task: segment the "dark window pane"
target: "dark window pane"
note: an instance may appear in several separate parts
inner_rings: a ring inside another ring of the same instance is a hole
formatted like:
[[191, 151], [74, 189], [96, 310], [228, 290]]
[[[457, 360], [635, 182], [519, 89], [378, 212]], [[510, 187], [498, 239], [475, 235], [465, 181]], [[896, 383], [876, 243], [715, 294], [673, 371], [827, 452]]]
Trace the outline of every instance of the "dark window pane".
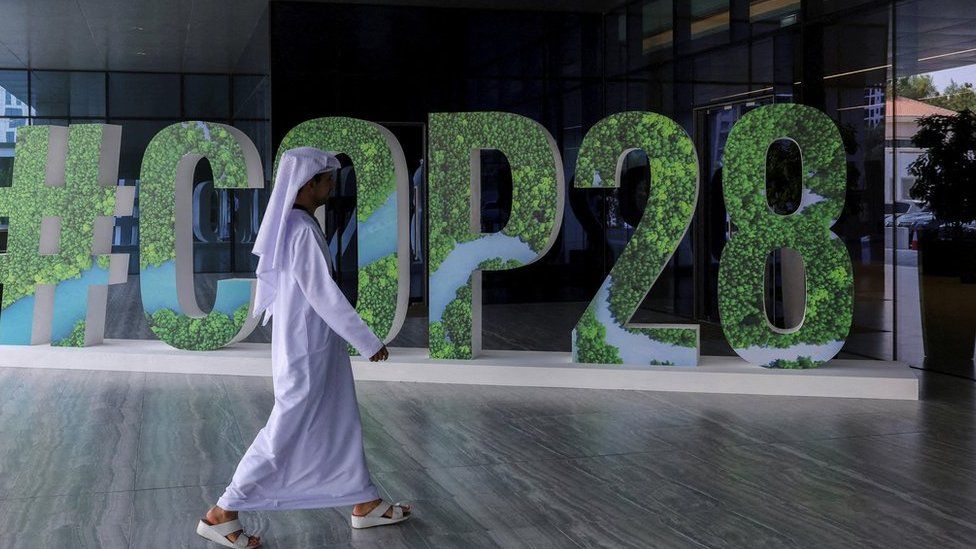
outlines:
[[229, 96], [229, 77], [225, 75], [185, 75], [184, 80], [184, 117], [188, 119], [226, 119], [230, 117]]
[[144, 151], [152, 138], [161, 130], [169, 125], [178, 122], [174, 120], [147, 121], [143, 120], [127, 120], [119, 121], [115, 120], [110, 123], [122, 125], [121, 148], [119, 170], [119, 179], [138, 179]]
[[67, 116], [69, 108], [69, 97], [70, 93], [67, 83], [67, 73], [42, 71], [33, 71], [31, 76], [32, 80], [31, 98], [30, 102], [34, 109], [37, 116]]
[[646, 54], [666, 50], [672, 46], [673, 38], [673, 7], [671, 2], [667, 0], [652, 0], [642, 4], [640, 8], [641, 32], [641, 53]]
[[69, 73], [69, 87], [70, 91], [69, 104], [69, 115], [73, 117], [80, 116], [105, 116], [106, 100], [105, 73]]
[[727, 30], [729, 25], [729, 4], [728, 0], [693, 0], [691, 3], [691, 32], [692, 38], [697, 38], [721, 31]]
[[109, 73], [109, 113], [113, 118], [124, 117], [138, 118], [143, 117], [180, 117], [180, 76], [175, 74], [113, 73]]
[[[777, 0], [773, 1], [765, 0], [751, 2], [749, 8], [749, 17], [751, 22], [764, 30], [774, 29], [781, 26], [787, 26], [795, 22], [801, 8], [801, 2], [798, 0]], [[760, 26], [760, 22], [769, 22], [773, 24], [765, 24]]]
[[15, 130], [9, 124], [12, 120], [0, 118], [0, 187], [6, 187], [11, 185], [12, 179], [16, 134]]
[[28, 116], [31, 114], [27, 102], [28, 97], [27, 71], [0, 71], [0, 115], [7, 116]]
[[105, 74], [100, 72], [33, 71], [31, 77], [31, 104], [37, 116], [51, 116], [97, 117], [105, 115]]
[[238, 121], [233, 125], [241, 130], [251, 139], [258, 151], [264, 168], [265, 180], [270, 180], [273, 161], [270, 150], [271, 146], [270, 127], [270, 123], [266, 121]]
[[233, 77], [234, 84], [234, 118], [250, 118], [265, 119], [269, 118], [269, 87], [267, 77], [258, 75], [240, 75]]
[[40, 126], [40, 125], [55, 126], [69, 126], [69, 120], [61, 118], [35, 118], [31, 120], [31, 125]]

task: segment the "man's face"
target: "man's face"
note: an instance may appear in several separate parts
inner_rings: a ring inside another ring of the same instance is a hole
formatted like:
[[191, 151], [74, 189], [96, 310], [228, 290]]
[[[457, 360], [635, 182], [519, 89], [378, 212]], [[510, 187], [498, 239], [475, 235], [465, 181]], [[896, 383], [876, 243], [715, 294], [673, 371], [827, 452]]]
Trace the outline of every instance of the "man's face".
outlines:
[[312, 197], [315, 203], [320, 204], [324, 204], [332, 193], [335, 186], [335, 178], [336, 171], [321, 174], [316, 178], [312, 180], [310, 187], [312, 193]]

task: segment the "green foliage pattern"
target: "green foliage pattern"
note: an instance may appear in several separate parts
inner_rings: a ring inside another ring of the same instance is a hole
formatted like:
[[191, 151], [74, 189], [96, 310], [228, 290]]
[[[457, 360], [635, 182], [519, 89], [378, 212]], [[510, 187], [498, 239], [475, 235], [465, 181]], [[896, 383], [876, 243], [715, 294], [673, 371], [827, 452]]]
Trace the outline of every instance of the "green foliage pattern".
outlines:
[[191, 121], [173, 124], [165, 128], [155, 135], [145, 150], [140, 175], [139, 199], [141, 204], [139, 225], [140, 239], [140, 269], [158, 266], [175, 259], [175, 185], [178, 167], [184, 155], [200, 155], [206, 157], [210, 164], [213, 173], [214, 189], [247, 188], [247, 171], [243, 151], [232, 134], [221, 124]]
[[[19, 128], [16, 147], [12, 187], [0, 189], [0, 216], [9, 217], [9, 232], [7, 253], [0, 256], [0, 281], [3, 285], [3, 309], [23, 297], [33, 295], [37, 284], [54, 284], [78, 277], [93, 266], [94, 221], [99, 216], [113, 216], [115, 211], [115, 187], [102, 187], [98, 180], [103, 128], [101, 124], [70, 125], [68, 132], [68, 145], [64, 186], [46, 186], [45, 181], [51, 126], [32, 126]], [[61, 229], [58, 254], [39, 256], [42, 217], [59, 217]]]
[[777, 359], [770, 362], [768, 367], [778, 369], [807, 369], [819, 366], [819, 363], [808, 356], [800, 356], [797, 360]]
[[[191, 121], [174, 124], [163, 129], [153, 137], [144, 154], [140, 176], [140, 266], [143, 272], [176, 259], [175, 187], [179, 165], [186, 155], [200, 155], [210, 162], [215, 189], [248, 188], [248, 179], [244, 151], [228, 127], [221, 124]], [[213, 350], [223, 347], [233, 339], [244, 325], [249, 304], [245, 303], [231, 316], [214, 310], [201, 318], [194, 318], [172, 309], [165, 308], [145, 313], [150, 328], [160, 339], [177, 348], [191, 350]], [[144, 292], [153, 290], [143, 287]]]
[[[575, 184], [577, 188], [614, 188], [619, 186], [616, 176], [618, 164], [627, 153], [634, 149], [643, 150], [649, 159], [651, 180], [647, 203], [640, 222], [620, 257], [609, 273], [609, 309], [618, 326], [632, 333], [645, 335], [648, 339], [684, 347], [698, 347], [698, 331], [694, 328], [671, 328], [637, 327], [627, 324], [647, 294], [683, 237], [693, 215], [698, 195], [698, 159], [692, 141], [681, 127], [665, 116], [648, 112], [625, 112], [606, 117], [591, 128], [584, 138], [578, 157]], [[580, 343], [575, 361], [583, 363], [613, 359], [618, 363], [623, 362], [616, 349], [603, 340], [597, 345], [595, 338], [606, 336], [605, 328], [598, 332], [591, 324], [599, 322], [594, 310], [601, 305], [594, 298], [575, 329], [574, 339]], [[648, 361], [666, 362], [649, 356]]]
[[379, 126], [372, 122], [346, 117], [327, 117], [305, 121], [288, 132], [278, 149], [275, 162], [275, 174], [281, 154], [292, 148], [308, 146], [348, 155], [352, 161], [356, 175], [356, 200], [357, 220], [364, 223], [396, 190], [396, 177], [394, 159], [386, 139]]
[[[825, 115], [812, 107], [795, 104], [777, 104], [759, 108], [748, 113], [732, 128], [725, 150], [724, 196], [727, 209], [736, 229], [722, 254], [719, 273], [719, 306], [723, 329], [730, 344], [738, 352], [751, 347], [765, 348], [775, 355], [775, 350], [802, 344], [817, 345], [844, 341], [851, 327], [853, 302], [853, 276], [850, 258], [842, 242], [829, 230], [844, 208], [846, 185], [845, 155], [841, 137], [836, 125]], [[785, 246], [802, 255], [806, 277], [806, 311], [801, 327], [793, 331], [775, 330], [767, 319], [764, 306], [765, 266], [768, 254]], [[768, 205], [766, 194], [766, 160], [768, 147], [779, 139], [793, 139], [801, 150], [803, 188], [815, 196], [792, 215], [776, 215]], [[771, 356], [765, 367], [808, 367], [818, 365], [831, 357], [805, 357], [801, 359]]]
[[[358, 279], [359, 289], [357, 304], [357, 312], [375, 334], [389, 334], [391, 329], [396, 310], [397, 303], [395, 298], [398, 291], [398, 263], [396, 254], [389, 254], [361, 268]], [[350, 356], [358, 356], [358, 352], [349, 344]]]
[[246, 303], [235, 310], [233, 316], [214, 311], [201, 318], [195, 318], [186, 316], [169, 309], [160, 309], [150, 314], [146, 313], [152, 329], [157, 335], [165, 333], [167, 343], [179, 349], [194, 350], [214, 350], [223, 346], [236, 335], [246, 320], [250, 305]]
[[[0, 190], [0, 216], [8, 217], [9, 226], [7, 253], [0, 255], [0, 282], [3, 286], [2, 308], [6, 309], [16, 301], [34, 295], [37, 284], [54, 285], [81, 277], [82, 273], [96, 266], [107, 268], [111, 255], [93, 255], [95, 220], [100, 216], [114, 216], [116, 204], [116, 187], [99, 185], [99, 173], [106, 126], [101, 124], [72, 124], [67, 130], [67, 150], [65, 160], [64, 185], [48, 186], [45, 182], [49, 152], [59, 138], [53, 134], [64, 130], [48, 126], [32, 126], [19, 128], [11, 186]], [[58, 217], [60, 222], [59, 252], [51, 255], [39, 255], [42, 217]], [[84, 311], [77, 311], [81, 316], [82, 338], [70, 337], [56, 343], [65, 346], [82, 346], [84, 342]], [[65, 315], [76, 312], [60, 311]]]
[[[431, 358], [462, 359], [472, 359], [472, 343], [471, 339], [473, 298], [472, 291], [473, 272], [468, 278], [467, 283], [459, 287], [455, 293], [455, 297], [446, 307], [441, 321], [435, 321], [429, 325], [429, 353]], [[478, 268], [482, 270], [502, 270], [513, 269], [521, 266], [521, 262], [517, 260], [504, 260], [500, 258], [492, 258], [480, 262]]]
[[83, 347], [85, 343], [86, 322], [84, 318], [76, 322], [68, 336], [57, 341], [52, 341], [50, 345], [65, 347]]
[[548, 136], [544, 129], [534, 121], [515, 114], [496, 112], [471, 112], [467, 113], [435, 113], [430, 115], [429, 144], [430, 165], [429, 176], [429, 272], [435, 272], [456, 244], [480, 238], [480, 233], [470, 231], [471, 175], [470, 156], [472, 150], [497, 149], [505, 155], [511, 168], [513, 194], [510, 220], [501, 233], [524, 240], [533, 251], [541, 252], [545, 250], [559, 213], [555, 208], [560, 190], [557, 185], [559, 178]]
[[615, 346], [606, 343], [606, 326], [599, 322], [592, 308], [587, 307], [573, 331], [573, 357], [574, 362], [589, 364], [622, 364], [623, 361], [619, 354], [619, 349]]

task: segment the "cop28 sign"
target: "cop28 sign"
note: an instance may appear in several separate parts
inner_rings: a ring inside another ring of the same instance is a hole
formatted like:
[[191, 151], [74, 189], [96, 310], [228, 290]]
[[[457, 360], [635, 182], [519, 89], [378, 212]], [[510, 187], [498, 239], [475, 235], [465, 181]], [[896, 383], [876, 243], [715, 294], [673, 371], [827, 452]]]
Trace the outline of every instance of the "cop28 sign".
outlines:
[[[752, 110], [732, 128], [725, 150], [724, 197], [735, 231], [720, 258], [719, 302], [723, 331], [737, 353], [752, 364], [781, 368], [814, 367], [832, 358], [840, 351], [852, 323], [853, 277], [847, 250], [830, 229], [844, 207], [846, 162], [838, 129], [826, 115], [808, 106], [781, 103]], [[481, 348], [481, 271], [519, 268], [544, 257], [559, 233], [565, 201], [565, 178], [555, 140], [540, 124], [518, 115], [495, 112], [431, 114], [429, 122], [429, 357], [470, 360]], [[132, 215], [133, 188], [116, 186], [120, 127], [93, 124], [64, 127], [32, 126], [19, 130], [11, 188], [0, 189], [0, 216], [9, 219], [8, 250], [0, 256], [0, 282], [4, 287], [0, 312], [0, 343], [84, 346], [102, 341], [107, 285], [125, 281], [126, 257], [109, 252], [114, 216]], [[690, 138], [673, 120], [651, 112], [624, 112], [604, 118], [588, 131], [578, 152], [576, 188], [617, 188], [624, 157], [632, 150], [643, 150], [650, 160], [650, 197], [633, 236], [572, 331], [572, 360], [580, 364], [697, 365], [700, 333], [696, 325], [632, 324], [631, 318], [689, 228], [699, 193], [698, 158]], [[254, 144], [236, 128], [207, 122], [183, 122], [165, 128], [149, 143], [142, 162], [140, 196], [140, 283], [144, 310], [152, 332], [172, 347], [191, 350], [216, 349], [245, 338], [257, 325], [251, 314], [254, 279], [221, 280], [211, 312], [205, 314], [194, 296], [192, 267], [191, 186], [194, 167], [205, 157], [211, 165], [216, 188], [262, 188], [262, 166]], [[350, 155], [357, 172], [358, 312], [384, 342], [395, 337], [405, 318], [409, 284], [407, 209], [408, 174], [401, 146], [389, 131], [373, 122], [334, 116], [304, 122], [287, 134], [278, 151], [309, 145]], [[769, 252], [786, 247], [802, 256], [805, 274], [805, 309], [801, 324], [787, 331], [771, 325], [764, 309], [765, 263]], [[766, 200], [765, 165], [768, 146], [780, 139], [793, 140], [801, 150], [803, 191], [800, 209], [786, 216], [774, 213]], [[507, 225], [497, 233], [480, 233], [480, 151], [499, 149], [511, 163], [513, 187], [512, 209]]]

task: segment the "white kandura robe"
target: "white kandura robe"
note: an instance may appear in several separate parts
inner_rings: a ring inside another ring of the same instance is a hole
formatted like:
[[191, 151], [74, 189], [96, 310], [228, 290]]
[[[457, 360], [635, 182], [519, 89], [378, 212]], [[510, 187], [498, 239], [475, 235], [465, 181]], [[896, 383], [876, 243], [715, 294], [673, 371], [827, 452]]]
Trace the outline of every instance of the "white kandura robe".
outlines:
[[227, 510], [297, 509], [344, 506], [378, 499], [378, 493], [370, 478], [365, 459], [361, 423], [346, 340], [362, 355], [369, 358], [384, 345], [364, 323], [331, 277], [325, 237], [315, 220], [302, 210], [293, 209], [285, 215], [287, 252], [281, 269], [274, 304], [274, 328], [272, 334], [273, 379], [275, 402], [266, 426], [261, 429], [241, 460], [231, 482], [216, 504]]

